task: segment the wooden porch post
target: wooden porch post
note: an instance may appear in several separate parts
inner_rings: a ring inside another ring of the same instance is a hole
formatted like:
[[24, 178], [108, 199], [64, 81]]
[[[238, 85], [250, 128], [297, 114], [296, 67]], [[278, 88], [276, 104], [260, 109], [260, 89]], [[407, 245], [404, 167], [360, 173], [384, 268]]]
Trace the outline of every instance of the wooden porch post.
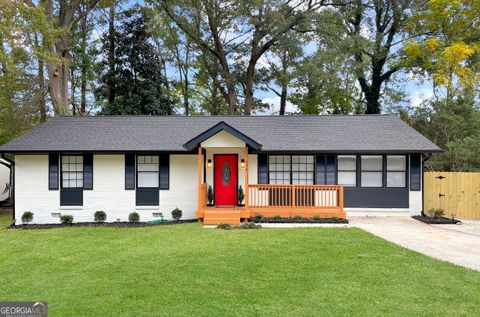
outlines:
[[248, 212], [249, 212], [249, 193], [248, 174], [248, 168], [249, 164], [248, 159], [248, 146], [246, 146], [245, 149], [245, 167], [244, 171], [245, 175], [245, 211]]
[[202, 184], [202, 149], [199, 145], [198, 150], [198, 168], [197, 166], [198, 172], [198, 210], [200, 210], [202, 206], [201, 188]]

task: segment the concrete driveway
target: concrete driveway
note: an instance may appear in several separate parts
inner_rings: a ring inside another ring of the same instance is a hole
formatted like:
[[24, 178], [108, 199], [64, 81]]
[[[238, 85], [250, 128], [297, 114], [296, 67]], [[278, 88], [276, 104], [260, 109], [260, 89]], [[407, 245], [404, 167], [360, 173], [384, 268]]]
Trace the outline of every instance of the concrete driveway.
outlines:
[[480, 271], [480, 221], [465, 221], [459, 225], [428, 225], [406, 216], [390, 217], [355, 217], [349, 217], [350, 225], [364, 230], [384, 239], [399, 245], [435, 258], [446, 261], [472, 269]]

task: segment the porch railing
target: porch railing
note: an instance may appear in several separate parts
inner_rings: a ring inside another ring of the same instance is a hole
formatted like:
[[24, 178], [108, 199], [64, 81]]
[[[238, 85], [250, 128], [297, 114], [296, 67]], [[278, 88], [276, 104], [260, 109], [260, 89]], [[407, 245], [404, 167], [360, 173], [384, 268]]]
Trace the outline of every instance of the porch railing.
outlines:
[[249, 207], [260, 209], [298, 209], [335, 209], [343, 212], [343, 203], [344, 197], [343, 190], [343, 186], [339, 185], [284, 185], [262, 184], [249, 184]]

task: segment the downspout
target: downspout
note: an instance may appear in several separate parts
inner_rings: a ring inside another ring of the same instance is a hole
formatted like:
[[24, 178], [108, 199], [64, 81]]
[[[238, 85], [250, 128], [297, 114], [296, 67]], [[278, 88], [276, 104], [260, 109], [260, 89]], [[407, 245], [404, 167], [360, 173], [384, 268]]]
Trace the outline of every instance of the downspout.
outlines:
[[0, 153], [0, 158], [1, 158], [11, 164], [9, 166], [3, 163], [1, 164], [7, 166], [10, 170], [10, 193], [9, 193], [11, 205], [12, 205], [12, 224], [15, 224], [16, 220], [15, 219], [15, 192], [14, 188], [15, 188], [14, 184], [15, 170], [15, 163], [14, 161], [7, 158], [6, 158], [4, 153]]
[[421, 165], [422, 171], [422, 187], [421, 185], [422, 193], [422, 208], [421, 215], [424, 216], [425, 216], [424, 209], [425, 211], [424, 202], [424, 165], [430, 158], [432, 154], [430, 153], [428, 153], [426, 157], [423, 159], [422, 160], [422, 167]]

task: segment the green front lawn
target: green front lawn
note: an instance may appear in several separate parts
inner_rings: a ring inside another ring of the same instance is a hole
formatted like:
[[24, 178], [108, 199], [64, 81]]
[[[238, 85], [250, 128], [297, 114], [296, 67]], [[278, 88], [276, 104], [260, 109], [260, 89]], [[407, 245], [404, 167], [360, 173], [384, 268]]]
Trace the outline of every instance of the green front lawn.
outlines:
[[[302, 316], [325, 315], [342, 316], [357, 315], [380, 316], [388, 315], [407, 316], [480, 315], [480, 273], [435, 260], [396, 246], [357, 229], [294, 229], [226, 230], [204, 229], [198, 224], [143, 228], [76, 228], [22, 231], [0, 230], [0, 301], [48, 301], [50, 316], [252, 316]], [[1, 225], [9, 224], [9, 215], [1, 217]]]

